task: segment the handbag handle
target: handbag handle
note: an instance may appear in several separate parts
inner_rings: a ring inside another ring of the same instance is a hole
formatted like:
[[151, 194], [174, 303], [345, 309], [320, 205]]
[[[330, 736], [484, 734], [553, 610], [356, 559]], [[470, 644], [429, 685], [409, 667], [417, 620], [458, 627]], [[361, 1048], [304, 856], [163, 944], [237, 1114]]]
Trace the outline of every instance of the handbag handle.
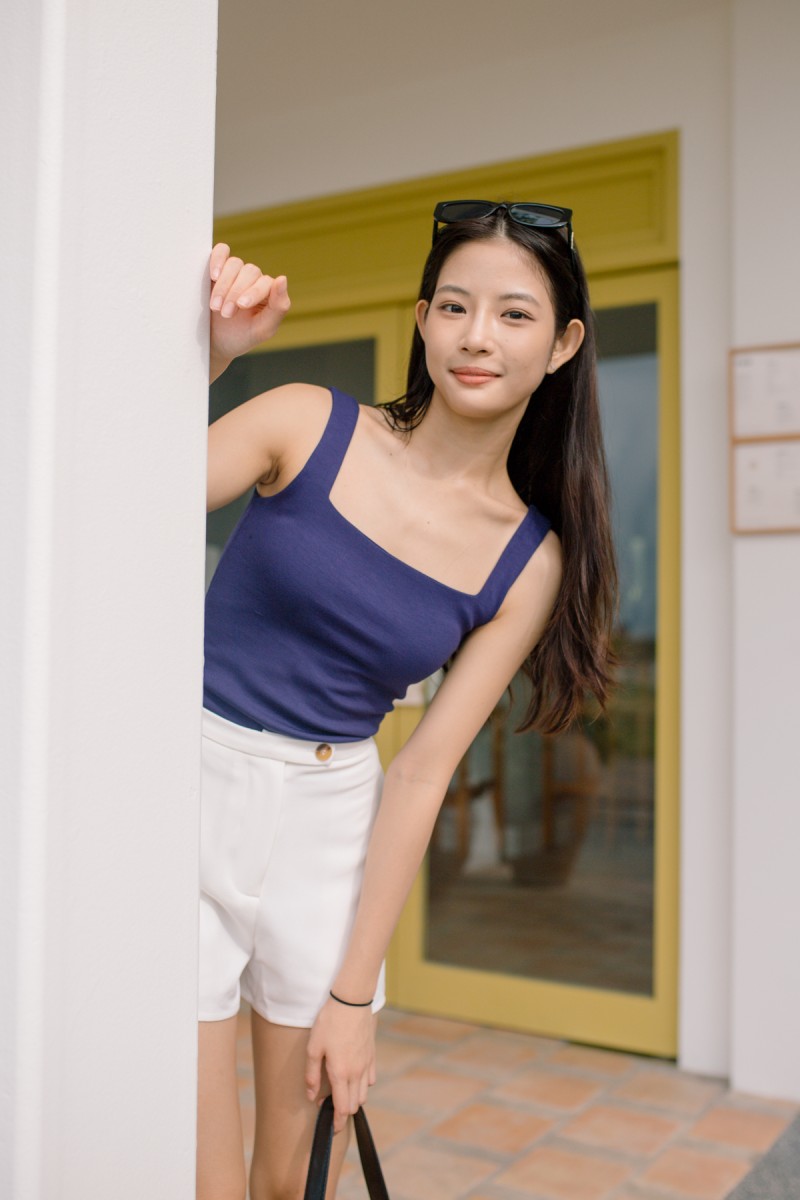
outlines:
[[[310, 1162], [303, 1200], [324, 1200], [328, 1177], [333, 1136], [333, 1123], [334, 1111], [332, 1097], [327, 1096], [320, 1107], [316, 1122], [312, 1145]], [[355, 1132], [363, 1172], [370, 1200], [390, 1200], [367, 1119], [362, 1107], [354, 1115]]]

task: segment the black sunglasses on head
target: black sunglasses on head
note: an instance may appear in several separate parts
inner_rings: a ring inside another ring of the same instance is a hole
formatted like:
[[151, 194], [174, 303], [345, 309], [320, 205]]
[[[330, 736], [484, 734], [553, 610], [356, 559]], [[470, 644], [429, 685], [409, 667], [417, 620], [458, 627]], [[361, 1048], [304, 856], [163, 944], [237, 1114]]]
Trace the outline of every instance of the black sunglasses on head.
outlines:
[[478, 200], [440, 201], [435, 208], [433, 216], [433, 241], [435, 242], [440, 225], [488, 217], [503, 209], [510, 219], [519, 225], [547, 230], [563, 229], [575, 266], [574, 251], [574, 235], [572, 227], [572, 209], [540, 203], [499, 203]]

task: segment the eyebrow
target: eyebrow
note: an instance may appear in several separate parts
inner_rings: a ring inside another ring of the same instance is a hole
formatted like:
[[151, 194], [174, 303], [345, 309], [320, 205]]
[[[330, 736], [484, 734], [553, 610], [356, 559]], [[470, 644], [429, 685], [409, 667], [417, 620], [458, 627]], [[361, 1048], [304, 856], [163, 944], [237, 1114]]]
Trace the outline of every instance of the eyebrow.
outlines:
[[511, 293], [506, 293], [500, 296], [499, 299], [504, 301], [509, 300], [520, 300], [530, 302], [540, 307], [540, 302], [536, 297], [531, 294], [523, 292], [513, 292]]
[[[519, 300], [541, 307], [541, 303], [536, 297], [529, 293], [523, 292], [510, 292], [499, 295], [498, 299], [502, 301]], [[468, 297], [471, 293], [466, 289], [457, 285], [443, 284], [436, 288], [436, 295], [441, 291], [447, 291]]]

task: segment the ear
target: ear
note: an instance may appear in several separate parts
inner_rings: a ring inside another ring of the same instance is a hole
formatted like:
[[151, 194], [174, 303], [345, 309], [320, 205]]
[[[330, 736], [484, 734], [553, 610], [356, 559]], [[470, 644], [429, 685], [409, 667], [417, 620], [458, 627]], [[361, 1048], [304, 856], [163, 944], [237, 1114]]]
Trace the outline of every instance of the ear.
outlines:
[[421, 298], [417, 303], [415, 307], [415, 316], [417, 327], [424, 342], [425, 334], [425, 322], [429, 307], [429, 302]]
[[560, 367], [574, 357], [583, 342], [585, 334], [585, 327], [579, 319], [572, 319], [563, 332], [555, 341], [546, 373], [552, 374]]

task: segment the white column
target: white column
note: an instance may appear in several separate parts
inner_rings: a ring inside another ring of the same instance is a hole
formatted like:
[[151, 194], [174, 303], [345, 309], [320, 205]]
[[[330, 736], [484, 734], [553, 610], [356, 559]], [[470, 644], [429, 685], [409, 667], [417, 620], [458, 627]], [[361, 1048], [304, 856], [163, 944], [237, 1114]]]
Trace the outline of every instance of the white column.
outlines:
[[[731, 703], [732, 569], [727, 507], [727, 432], [726, 351], [730, 336], [729, 215], [729, 14], [726, 6], [693, 12], [691, 27], [682, 21], [666, 66], [672, 73], [671, 104], [680, 104], [680, 235], [681, 509], [680, 876], [678, 1047], [679, 1064], [687, 1070], [724, 1077], [729, 1071], [730, 939]], [[662, 55], [664, 31], [651, 32], [651, 54]]]
[[[732, 1074], [735, 1088], [800, 1099], [800, 1054], [796, 1045], [800, 1006], [800, 778], [800, 535], [736, 537], [734, 549], [734, 756]], [[800, 340], [800, 310], [796, 293], [800, 274], [800, 231], [796, 218], [800, 184], [800, 157], [797, 150], [797, 114], [800, 109], [800, 80], [796, 60], [800, 37], [800, 8], [794, 0], [734, 0], [732, 231], [734, 345], [748, 345]]]
[[202, 280], [211, 227], [216, 0], [30, 0], [4, 6], [0, 22], [0, 97], [5, 185], [0, 208], [4, 370], [0, 462], [3, 561], [0, 594], [0, 1039], [0, 1194], [14, 1200], [179, 1199], [193, 1196], [198, 758], [203, 574], [203, 479], [207, 352]]

